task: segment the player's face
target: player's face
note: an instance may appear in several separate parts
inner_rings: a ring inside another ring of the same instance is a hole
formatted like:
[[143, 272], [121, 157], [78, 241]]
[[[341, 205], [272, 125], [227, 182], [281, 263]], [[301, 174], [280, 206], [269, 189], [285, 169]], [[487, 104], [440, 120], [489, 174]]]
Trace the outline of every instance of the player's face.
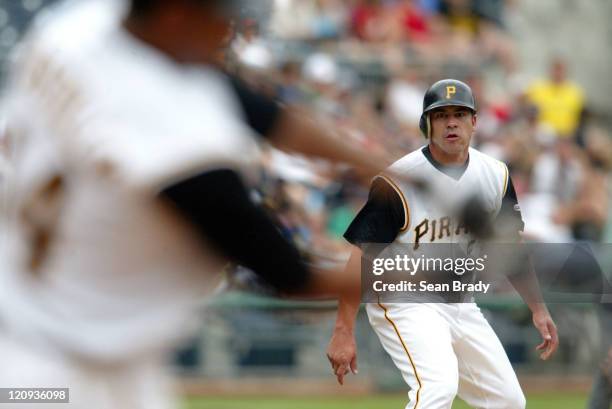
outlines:
[[213, 63], [220, 50], [226, 47], [231, 29], [231, 16], [215, 5], [199, 5], [195, 2], [183, 2], [180, 7], [176, 6], [174, 15], [168, 19], [168, 34], [173, 36], [177, 48], [176, 53], [181, 61], [196, 63]]
[[466, 154], [476, 125], [476, 117], [469, 108], [453, 106], [446, 106], [429, 112], [431, 124], [431, 149], [438, 153], [443, 162], [445, 158], [450, 164], [456, 161], [457, 157]]

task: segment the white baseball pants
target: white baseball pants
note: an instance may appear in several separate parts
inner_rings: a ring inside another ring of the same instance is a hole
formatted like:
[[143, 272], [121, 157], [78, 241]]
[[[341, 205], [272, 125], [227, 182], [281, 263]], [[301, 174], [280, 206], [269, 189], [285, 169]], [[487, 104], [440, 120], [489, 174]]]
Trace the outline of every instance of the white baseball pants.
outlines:
[[391, 357], [410, 388], [407, 409], [450, 409], [456, 394], [475, 409], [524, 409], [526, 404], [525, 398], [515, 374], [501, 343], [475, 303], [452, 304], [416, 303], [393, 304], [373, 303], [366, 306], [370, 323], [377, 334], [385, 350]]

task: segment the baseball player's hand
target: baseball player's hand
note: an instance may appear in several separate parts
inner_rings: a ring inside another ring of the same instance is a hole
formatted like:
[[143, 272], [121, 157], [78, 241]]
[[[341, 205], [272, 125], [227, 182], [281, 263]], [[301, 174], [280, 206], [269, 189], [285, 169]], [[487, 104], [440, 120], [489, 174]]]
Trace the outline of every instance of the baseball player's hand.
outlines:
[[351, 372], [357, 375], [357, 349], [354, 335], [352, 331], [341, 329], [335, 329], [327, 349], [327, 356], [334, 372], [340, 385], [343, 385], [344, 380], [344, 376]]
[[552, 356], [556, 350], [559, 342], [556, 326], [548, 311], [545, 307], [538, 310], [533, 313], [533, 321], [534, 325], [541, 335], [543, 340], [543, 342], [536, 347], [536, 350], [543, 351], [540, 355], [541, 360], [546, 360]]

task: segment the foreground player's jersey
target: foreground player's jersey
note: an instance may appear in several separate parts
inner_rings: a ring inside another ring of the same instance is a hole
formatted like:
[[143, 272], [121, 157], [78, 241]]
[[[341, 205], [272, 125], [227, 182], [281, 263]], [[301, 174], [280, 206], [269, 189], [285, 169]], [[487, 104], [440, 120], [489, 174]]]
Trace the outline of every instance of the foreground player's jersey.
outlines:
[[394, 187], [401, 197], [405, 210], [404, 225], [395, 240], [396, 243], [411, 244], [414, 251], [426, 243], [461, 243], [470, 241], [471, 237], [467, 227], [461, 223], [461, 218], [456, 216], [470, 199], [478, 198], [492, 220], [500, 210], [508, 184], [508, 171], [506, 165], [470, 147], [468, 164], [462, 174], [450, 175], [438, 168], [434, 162], [428, 159], [422, 150], [414, 151], [394, 163], [389, 169], [394, 173], [425, 181], [428, 189], [417, 189], [399, 180], [394, 180], [388, 176], [381, 176]]
[[246, 169], [257, 152], [251, 133], [238, 118], [238, 106], [226, 82], [213, 70], [180, 66], [132, 37], [120, 27], [122, 12], [119, 2], [100, 0], [56, 12], [35, 28], [17, 54], [5, 101], [13, 174], [9, 191], [9, 202], [2, 210], [7, 239], [0, 250], [1, 321], [6, 329], [44, 346], [91, 359], [134, 359], [171, 346], [191, 317], [188, 313], [216, 286], [224, 261], [210, 252], [156, 195], [161, 189], [196, 173], [218, 168]]

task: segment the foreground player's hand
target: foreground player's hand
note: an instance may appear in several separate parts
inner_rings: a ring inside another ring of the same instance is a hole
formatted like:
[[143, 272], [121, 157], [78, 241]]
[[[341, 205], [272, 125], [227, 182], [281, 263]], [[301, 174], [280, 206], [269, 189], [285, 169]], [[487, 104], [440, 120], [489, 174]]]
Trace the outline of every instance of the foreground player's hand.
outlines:
[[330, 362], [333, 371], [340, 385], [343, 385], [344, 380], [344, 376], [351, 372], [357, 375], [357, 349], [354, 335], [352, 331], [341, 329], [335, 329], [327, 349], [327, 356]]
[[552, 356], [556, 350], [559, 342], [558, 338], [557, 329], [555, 324], [547, 309], [545, 308], [533, 312], [533, 321], [534, 325], [541, 335], [543, 340], [536, 348], [536, 350], [541, 351], [540, 357], [542, 360], [546, 360]]

